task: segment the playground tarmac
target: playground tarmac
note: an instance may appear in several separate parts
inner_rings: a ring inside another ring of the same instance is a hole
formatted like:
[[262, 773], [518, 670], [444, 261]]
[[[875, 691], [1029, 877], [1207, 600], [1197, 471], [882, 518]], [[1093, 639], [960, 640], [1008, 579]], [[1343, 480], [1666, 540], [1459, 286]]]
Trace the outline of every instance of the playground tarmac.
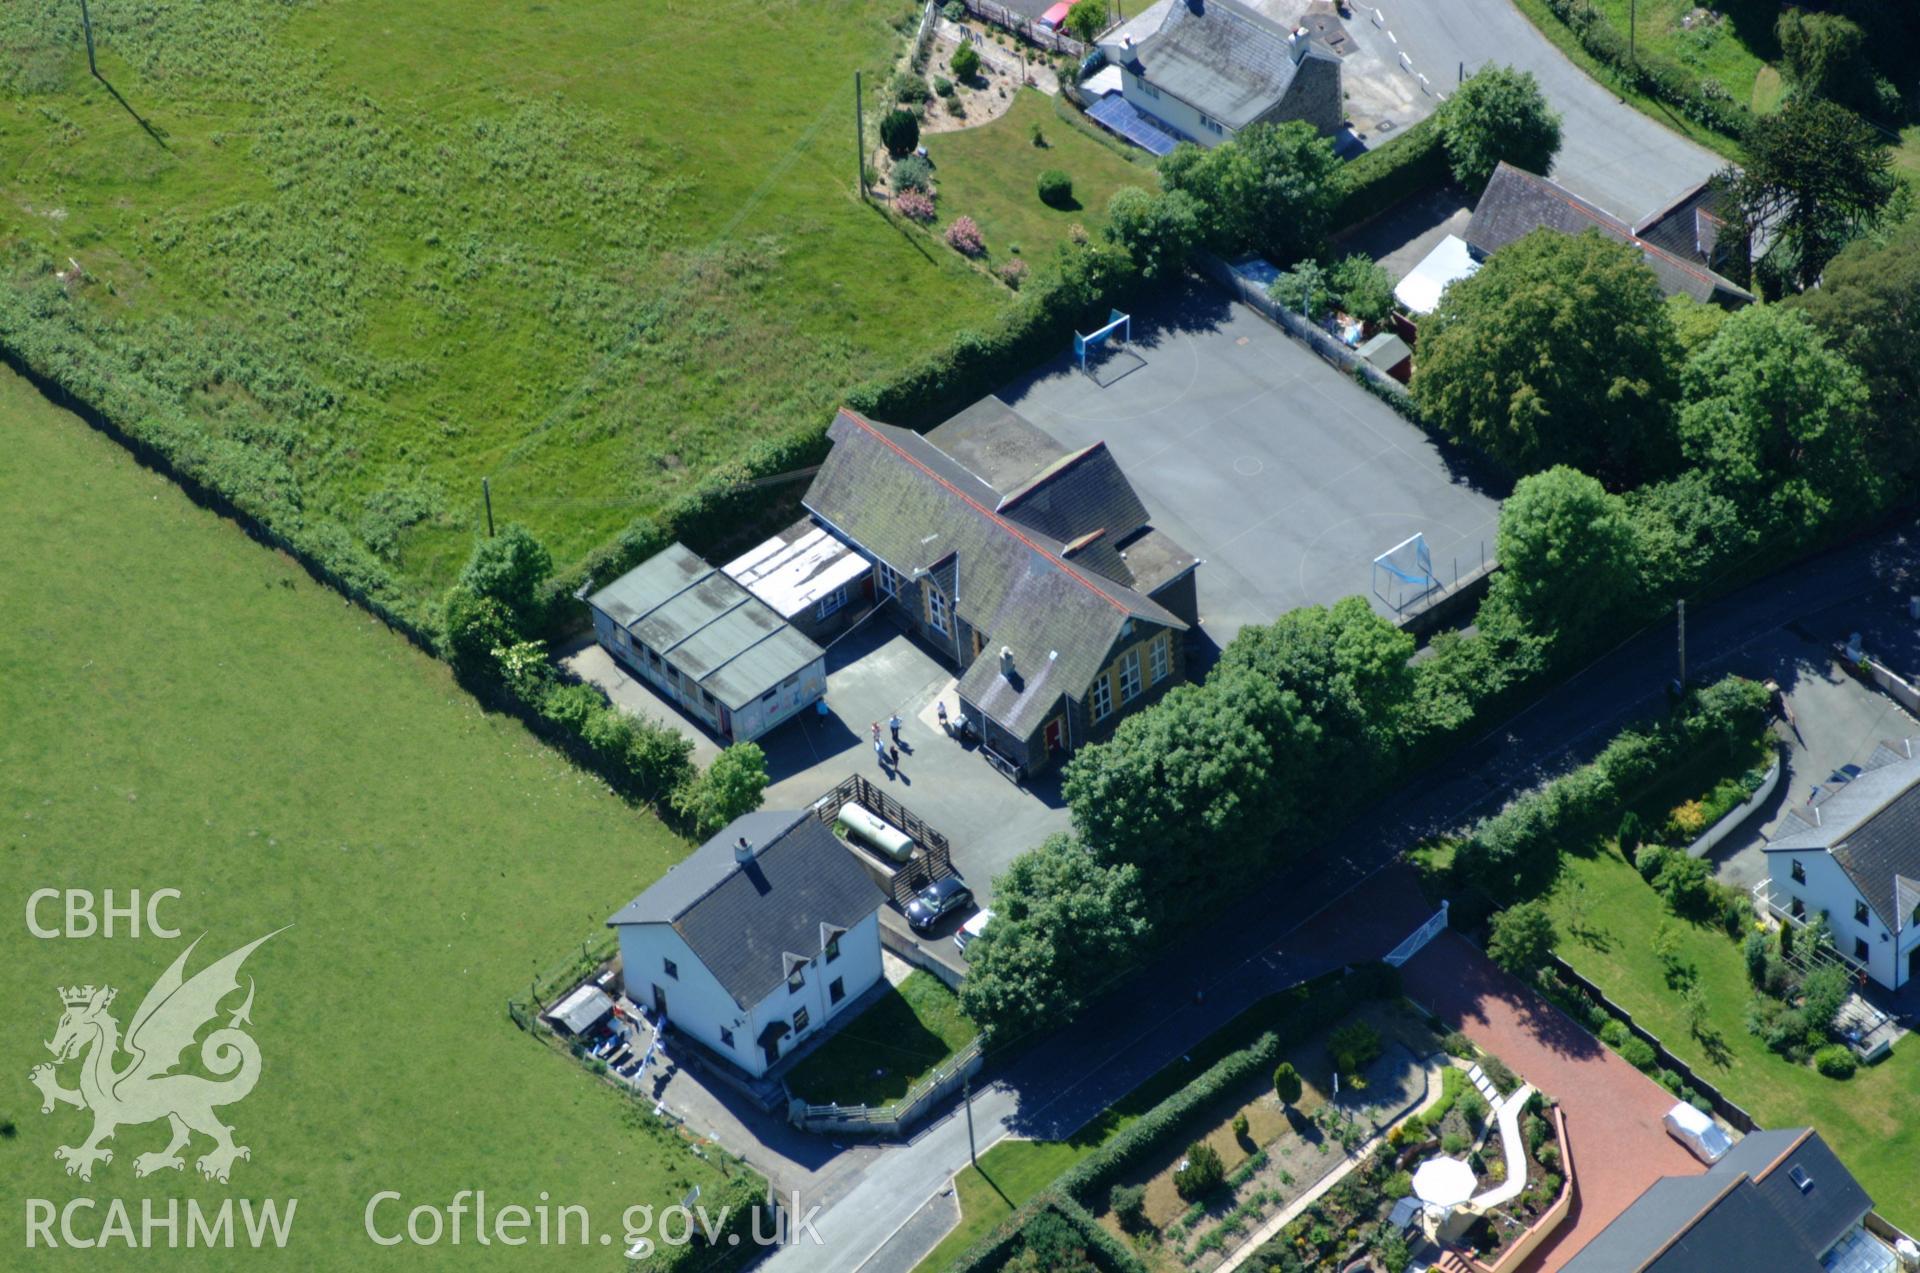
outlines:
[[1435, 574], [1445, 585], [1492, 556], [1502, 485], [1470, 461], [1443, 447], [1387, 405], [1250, 309], [1203, 282], [1132, 316], [1132, 346], [1115, 349], [1090, 375], [1077, 369], [1069, 353], [999, 391], [1001, 398], [1070, 448], [1105, 440], [1161, 529], [1203, 560], [1197, 579], [1204, 634], [1221, 647], [1245, 624], [1268, 622], [1289, 609], [1362, 594], [1383, 614], [1393, 614], [1391, 580], [1382, 576], [1376, 596], [1373, 559], [1418, 532], [1425, 536]]

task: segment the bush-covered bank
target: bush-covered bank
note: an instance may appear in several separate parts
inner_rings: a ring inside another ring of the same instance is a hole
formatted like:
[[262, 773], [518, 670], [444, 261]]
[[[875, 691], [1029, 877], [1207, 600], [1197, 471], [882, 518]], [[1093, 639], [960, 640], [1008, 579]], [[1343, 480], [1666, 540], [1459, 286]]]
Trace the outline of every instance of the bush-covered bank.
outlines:
[[1098, 1222], [1081, 1204], [1051, 1189], [1033, 1198], [981, 1241], [948, 1266], [947, 1273], [995, 1273], [1017, 1262], [1024, 1273], [1147, 1273], [1147, 1266], [1119, 1239]]
[[1699, 75], [1677, 62], [1643, 50], [1630, 50], [1626, 35], [1580, 0], [1542, 0], [1550, 14], [1569, 30], [1580, 47], [1623, 86], [1674, 108], [1683, 116], [1737, 145], [1753, 125], [1754, 113], [1748, 104], [1734, 99], [1726, 87], [1710, 77]]

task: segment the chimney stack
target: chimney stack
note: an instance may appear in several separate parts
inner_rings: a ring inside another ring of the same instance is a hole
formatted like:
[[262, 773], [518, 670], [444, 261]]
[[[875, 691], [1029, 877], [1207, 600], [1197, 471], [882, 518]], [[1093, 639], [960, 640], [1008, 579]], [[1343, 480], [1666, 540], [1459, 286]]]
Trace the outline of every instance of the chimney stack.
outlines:
[[739, 838], [734, 848], [736, 862], [744, 865], [752, 862], [755, 856], [755, 851], [753, 846], [744, 836]]
[[1009, 647], [1003, 646], [999, 654], [1001, 675], [1008, 680], [1012, 680], [1015, 674], [1015, 662], [1013, 653]]

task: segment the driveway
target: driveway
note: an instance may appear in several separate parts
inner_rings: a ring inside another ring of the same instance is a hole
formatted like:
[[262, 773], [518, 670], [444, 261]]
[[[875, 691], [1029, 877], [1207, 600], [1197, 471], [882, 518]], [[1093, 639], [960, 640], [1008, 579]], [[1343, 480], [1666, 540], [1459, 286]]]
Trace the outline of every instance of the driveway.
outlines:
[[1756, 674], [1770, 675], [1781, 687], [1793, 723], [1779, 722], [1773, 730], [1782, 743], [1784, 769], [1779, 788], [1745, 825], [1711, 851], [1716, 878], [1747, 890], [1769, 874], [1764, 850], [1795, 806], [1804, 808], [1814, 788], [1845, 766], [1863, 764], [1881, 742], [1920, 735], [1920, 726], [1893, 699], [1842, 671], [1832, 655], [1831, 642], [1860, 629], [1858, 606], [1847, 606], [1802, 620], [1756, 649]]
[[1676, 1099], [1525, 985], [1500, 970], [1466, 939], [1449, 931], [1433, 941], [1402, 969], [1406, 993], [1562, 1106], [1579, 1193], [1569, 1219], [1531, 1268], [1546, 1273], [1560, 1267], [1662, 1176], [1701, 1175], [1707, 1168], [1665, 1133], [1661, 1119]]
[[1381, 0], [1381, 15], [1418, 71], [1427, 75], [1436, 91], [1452, 92], [1463, 69], [1467, 75], [1487, 64], [1504, 64], [1532, 72], [1563, 119], [1563, 144], [1550, 175], [1559, 183], [1627, 221], [1635, 221], [1726, 165], [1726, 160], [1626, 104], [1567, 59], [1507, 0]]

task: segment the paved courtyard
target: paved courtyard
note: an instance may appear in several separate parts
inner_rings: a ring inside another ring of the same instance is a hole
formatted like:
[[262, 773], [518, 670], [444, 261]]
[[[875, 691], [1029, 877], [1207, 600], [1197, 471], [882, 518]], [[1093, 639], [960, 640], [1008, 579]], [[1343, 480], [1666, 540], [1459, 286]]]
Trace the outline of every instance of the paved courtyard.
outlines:
[[[1015, 786], [981, 757], [940, 731], [935, 704], [944, 698], [950, 713], [958, 710], [954, 672], [882, 614], [870, 617], [827, 649], [828, 685], [824, 715], [810, 710], [778, 726], [757, 740], [766, 753], [770, 779], [765, 808], [804, 808], [856, 771], [881, 783], [904, 805], [949, 838], [955, 866], [984, 903], [991, 896], [991, 881], [1020, 853], [1070, 826], [1054, 774]], [[562, 652], [562, 665], [604, 690], [616, 704], [696, 739], [696, 760], [705, 765], [719, 749], [718, 742], [695, 721], [623, 669], [591, 640]], [[882, 771], [873, 752], [871, 726], [897, 713], [903, 722], [899, 768]]]
[[1106, 387], [1074, 368], [1068, 354], [998, 392], [1011, 406], [1073, 448], [1105, 439], [1160, 528], [1204, 561], [1197, 578], [1204, 631], [1222, 646], [1245, 624], [1269, 622], [1287, 609], [1366, 594], [1383, 614], [1391, 608], [1372, 592], [1372, 559], [1417, 532], [1425, 533], [1436, 574], [1445, 581], [1480, 564], [1482, 552], [1492, 555], [1501, 490], [1357, 384], [1247, 308], [1198, 283], [1175, 298], [1133, 316], [1137, 360], [1117, 353], [1100, 376]]
[[1530, 989], [1505, 973], [1456, 932], [1440, 935], [1403, 967], [1406, 994], [1507, 1064], [1517, 1075], [1559, 1102], [1567, 1120], [1568, 1147], [1577, 1180], [1577, 1200], [1562, 1228], [1527, 1268], [1543, 1273], [1558, 1269], [1662, 1176], [1702, 1174], [1706, 1168], [1666, 1133], [1661, 1120], [1675, 1098]]

